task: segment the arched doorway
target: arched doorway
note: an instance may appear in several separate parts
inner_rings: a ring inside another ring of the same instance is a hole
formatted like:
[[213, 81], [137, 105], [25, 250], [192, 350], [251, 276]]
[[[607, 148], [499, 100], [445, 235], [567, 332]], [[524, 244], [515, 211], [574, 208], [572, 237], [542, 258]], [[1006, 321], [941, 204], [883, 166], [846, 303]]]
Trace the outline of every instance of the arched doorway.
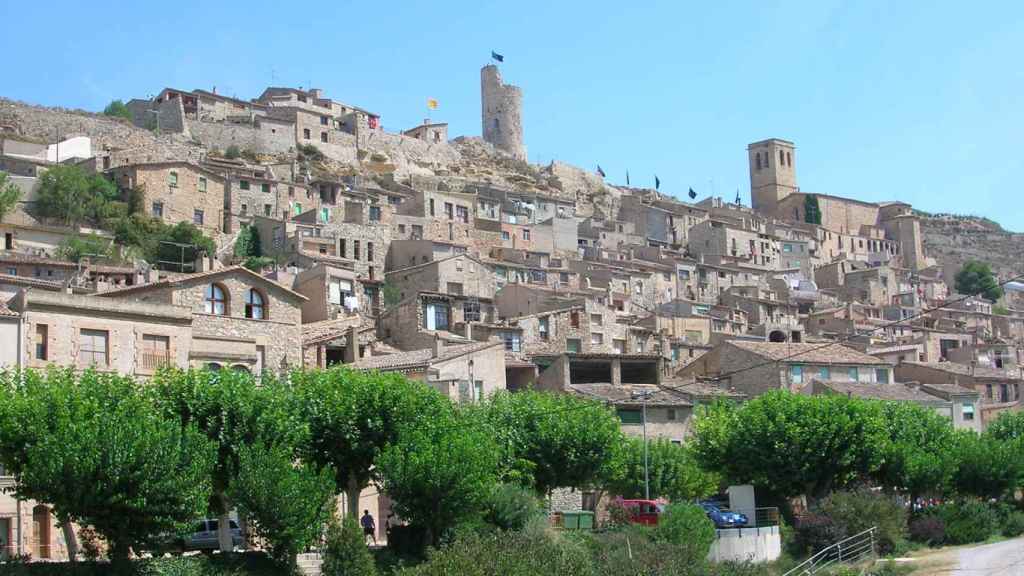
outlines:
[[778, 330], [774, 330], [769, 333], [769, 341], [778, 343], [781, 342], [786, 342], [787, 338], [785, 332]]

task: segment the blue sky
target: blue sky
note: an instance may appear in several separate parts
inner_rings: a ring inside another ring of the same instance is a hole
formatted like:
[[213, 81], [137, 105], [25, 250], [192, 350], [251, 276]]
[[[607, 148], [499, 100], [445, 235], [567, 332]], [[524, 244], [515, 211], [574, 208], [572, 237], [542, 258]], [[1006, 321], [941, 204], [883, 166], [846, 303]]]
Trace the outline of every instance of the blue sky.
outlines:
[[0, 48], [8, 56], [0, 82], [0, 95], [30, 102], [98, 110], [112, 99], [152, 96], [164, 87], [217, 89], [222, 93], [251, 99], [269, 84], [322, 87], [328, 96], [381, 113], [386, 130], [404, 129], [423, 120], [427, 97], [441, 101], [431, 119], [450, 122], [450, 135], [480, 135], [479, 71], [493, 49], [505, 55], [504, 80], [523, 87], [525, 137], [531, 162], [566, 161], [591, 169], [600, 163], [612, 183], [622, 183], [628, 169], [634, 185], [651, 185], [656, 172], [665, 191], [683, 196], [688, 188], [733, 199], [737, 189], [750, 202], [745, 145], [770, 136], [794, 140], [801, 189], [875, 201], [899, 199], [926, 210], [987, 215], [1013, 230], [1024, 230], [1024, 205], [1021, 201], [1024, 70], [1024, 9], [1012, 2], [727, 2], [293, 2], [14, 2], [0, 3], [0, 22], [16, 22], [0, 35]]

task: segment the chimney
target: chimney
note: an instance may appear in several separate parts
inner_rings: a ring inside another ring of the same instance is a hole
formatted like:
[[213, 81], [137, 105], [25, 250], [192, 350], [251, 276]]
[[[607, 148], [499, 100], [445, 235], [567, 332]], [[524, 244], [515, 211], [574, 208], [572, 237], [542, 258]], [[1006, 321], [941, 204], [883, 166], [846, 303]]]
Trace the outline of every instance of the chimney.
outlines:
[[440, 336], [435, 336], [434, 342], [433, 353], [432, 358], [438, 358], [444, 350], [444, 343]]
[[343, 359], [343, 362], [347, 364], [355, 363], [359, 358], [358, 352], [359, 348], [358, 333], [358, 327], [354, 325], [348, 328], [346, 335], [346, 346]]

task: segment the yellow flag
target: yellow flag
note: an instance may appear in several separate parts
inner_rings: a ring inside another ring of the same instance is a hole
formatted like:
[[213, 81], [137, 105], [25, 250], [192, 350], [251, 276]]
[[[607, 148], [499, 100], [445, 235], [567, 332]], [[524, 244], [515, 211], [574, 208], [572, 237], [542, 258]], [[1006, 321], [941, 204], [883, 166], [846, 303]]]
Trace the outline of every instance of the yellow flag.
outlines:
[[439, 105], [437, 100], [432, 98], [427, 100], [427, 107], [432, 110], [433, 110], [437, 109]]

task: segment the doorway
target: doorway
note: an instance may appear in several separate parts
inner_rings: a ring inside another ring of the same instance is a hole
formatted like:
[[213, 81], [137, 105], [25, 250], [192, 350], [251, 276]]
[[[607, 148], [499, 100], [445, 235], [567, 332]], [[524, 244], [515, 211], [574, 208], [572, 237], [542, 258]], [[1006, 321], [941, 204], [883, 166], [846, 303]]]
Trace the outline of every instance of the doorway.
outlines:
[[36, 558], [47, 559], [51, 559], [51, 531], [52, 521], [50, 511], [45, 505], [38, 505], [33, 508], [33, 556]]

